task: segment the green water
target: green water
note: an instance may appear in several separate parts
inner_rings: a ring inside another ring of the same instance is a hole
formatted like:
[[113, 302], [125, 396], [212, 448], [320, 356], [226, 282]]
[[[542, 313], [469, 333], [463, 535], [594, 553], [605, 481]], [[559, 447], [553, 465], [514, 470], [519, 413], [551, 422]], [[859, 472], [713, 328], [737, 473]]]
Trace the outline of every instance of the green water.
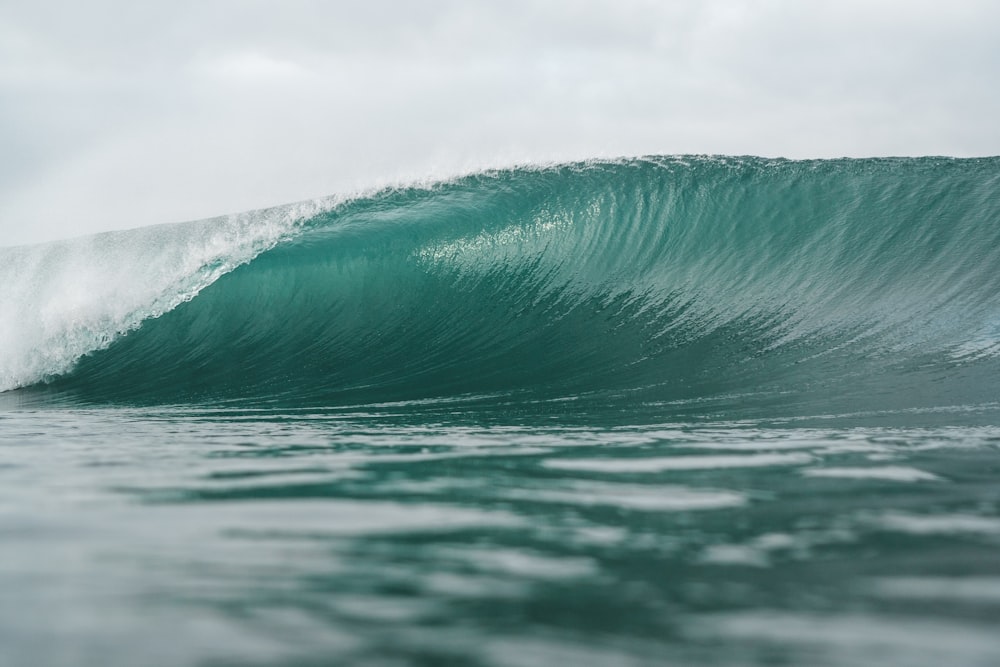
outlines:
[[653, 157], [508, 170], [201, 221], [0, 250], [0, 666], [563, 665], [626, 667], [637, 665], [1000, 665], [1000, 160], [938, 158], [805, 161], [707, 157]]
[[555, 665], [717, 664], [722, 665], [993, 665], [1000, 659], [1000, 465], [1000, 430], [995, 427], [931, 428], [839, 428], [711, 424], [605, 428], [412, 424], [390, 414], [262, 414], [234, 411], [96, 409], [0, 413], [0, 663], [7, 665]]

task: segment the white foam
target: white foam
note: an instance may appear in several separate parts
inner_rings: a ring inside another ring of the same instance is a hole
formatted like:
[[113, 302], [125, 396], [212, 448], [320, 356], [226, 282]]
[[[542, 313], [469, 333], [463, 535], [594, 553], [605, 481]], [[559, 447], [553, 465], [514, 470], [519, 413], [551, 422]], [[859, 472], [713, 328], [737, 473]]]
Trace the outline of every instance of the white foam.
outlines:
[[885, 513], [875, 520], [882, 528], [917, 535], [964, 533], [987, 535], [1000, 535], [1000, 517], [992, 517], [973, 515], [956, 514], [940, 515], [920, 515], [904, 513]]
[[720, 544], [707, 547], [699, 560], [703, 563], [715, 565], [736, 565], [741, 566], [764, 567], [768, 566], [768, 559], [765, 553], [748, 545], [728, 544]]
[[463, 562], [468, 569], [493, 572], [497, 574], [542, 579], [571, 579], [590, 576], [597, 572], [597, 564], [589, 558], [566, 556], [555, 557], [523, 549], [490, 548], [443, 548], [435, 552], [435, 557], [438, 562], [453, 560]]
[[731, 451], [766, 451], [789, 450], [814, 449], [826, 446], [829, 442], [820, 440], [807, 441], [799, 440], [767, 439], [758, 440], [709, 442], [700, 442], [680, 443], [679, 447], [694, 449]]
[[872, 479], [902, 482], [933, 481], [940, 481], [942, 478], [932, 473], [914, 468], [902, 466], [882, 466], [880, 467], [847, 467], [811, 468], [801, 471], [804, 476], [815, 477], [861, 479]]
[[879, 578], [869, 582], [870, 592], [882, 597], [911, 600], [942, 600], [993, 605], [1000, 604], [1000, 577], [979, 576], [965, 577], [900, 577]]
[[40, 245], [0, 248], [0, 391], [29, 385], [69, 371], [82, 355], [105, 347], [120, 335], [190, 299], [221, 276], [279, 242], [304, 219], [331, 207], [333, 201], [313, 202], [183, 224], [164, 225], [103, 234]]
[[518, 489], [505, 491], [501, 495], [506, 498], [521, 499], [545, 503], [564, 503], [575, 506], [607, 506], [636, 511], [673, 512], [709, 510], [743, 506], [748, 501], [743, 494], [726, 490], [698, 489], [673, 485], [640, 485], [593, 482], [580, 482], [565, 487], [550, 489]]
[[800, 453], [766, 454], [719, 456], [680, 456], [616, 459], [602, 458], [580, 459], [548, 459], [542, 462], [543, 466], [551, 469], [611, 473], [644, 473], [653, 472], [774, 466], [807, 464], [814, 459], [810, 456]]
[[743, 642], [770, 644], [782, 647], [791, 664], [916, 666], [963, 665], [995, 665], [1000, 658], [1000, 645], [997, 641], [995, 628], [988, 622], [965, 621], [955, 622], [932, 618], [867, 614], [846, 614], [792, 613], [777, 611], [749, 611], [743, 612], [708, 614], [692, 619], [687, 625], [687, 634], [703, 639], [715, 639], [739, 646]]

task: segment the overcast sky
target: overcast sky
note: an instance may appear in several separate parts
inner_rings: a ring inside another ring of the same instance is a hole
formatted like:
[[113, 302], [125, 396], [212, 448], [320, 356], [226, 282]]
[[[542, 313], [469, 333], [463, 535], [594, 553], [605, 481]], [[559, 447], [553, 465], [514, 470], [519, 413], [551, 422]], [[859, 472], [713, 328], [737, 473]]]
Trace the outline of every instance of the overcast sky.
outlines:
[[0, 245], [28, 243], [110, 229], [192, 219], [328, 195], [390, 182], [439, 177], [490, 165], [637, 154], [714, 153], [798, 157], [947, 154], [965, 156], [1000, 154], [1000, 3], [995, 0], [745, 0], [510, 0], [218, 1], [0, 0]]

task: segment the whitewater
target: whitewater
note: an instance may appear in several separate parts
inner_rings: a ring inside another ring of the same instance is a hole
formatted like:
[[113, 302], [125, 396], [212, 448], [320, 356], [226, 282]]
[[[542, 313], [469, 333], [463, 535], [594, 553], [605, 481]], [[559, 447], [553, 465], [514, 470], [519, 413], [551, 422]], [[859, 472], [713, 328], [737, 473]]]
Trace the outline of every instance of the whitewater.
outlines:
[[652, 156], [494, 170], [193, 222], [141, 228], [0, 251], [0, 663], [43, 665], [441, 665], [659, 664], [992, 665], [1000, 659], [994, 627], [1000, 612], [1000, 158], [904, 158], [800, 160], [707, 156]]

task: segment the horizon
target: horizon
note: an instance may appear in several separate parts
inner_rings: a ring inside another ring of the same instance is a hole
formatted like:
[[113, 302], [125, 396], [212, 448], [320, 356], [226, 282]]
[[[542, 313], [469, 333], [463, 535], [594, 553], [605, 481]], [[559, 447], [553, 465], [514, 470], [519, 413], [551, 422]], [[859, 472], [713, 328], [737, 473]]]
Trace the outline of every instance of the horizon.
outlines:
[[510, 166], [646, 155], [748, 155], [802, 159], [897, 156], [983, 157], [1000, 154], [1000, 93], [993, 84], [1000, 62], [1000, 6], [979, 0], [949, 3], [851, 2], [820, 6], [789, 2], [696, 2], [480, 3], [473, 6], [442, 0], [417, 8], [389, 0], [361, 8], [345, 4], [224, 2], [134, 7], [111, 1], [80, 7], [68, 2], [10, 3], [0, 10], [0, 95], [5, 101], [0, 134], [8, 158], [0, 165], [0, 245], [9, 246], [217, 216]]
[[288, 201], [242, 210], [219, 212], [196, 218], [160, 221], [144, 224], [86, 231], [82, 233], [20, 244], [0, 244], [0, 248], [9, 249], [78, 240], [107, 234], [128, 233], [148, 228], [180, 226], [247, 216], [298, 207], [316, 205], [320, 208], [332, 207], [372, 198], [394, 191], [429, 189], [482, 175], [494, 173], [553, 169], [564, 166], [608, 164], [657, 159], [747, 159], [794, 163], [810, 162], [935, 160], [970, 161], [1000, 159], [1000, 155], [964, 156], [940, 155], [904, 155], [848, 156], [813, 158], [791, 158], [776, 156], [684, 153], [680, 154], [663, 154], [598, 156], [565, 161], [543, 160], [491, 165], [446, 174], [378, 182], [355, 189], [293, 201]]

